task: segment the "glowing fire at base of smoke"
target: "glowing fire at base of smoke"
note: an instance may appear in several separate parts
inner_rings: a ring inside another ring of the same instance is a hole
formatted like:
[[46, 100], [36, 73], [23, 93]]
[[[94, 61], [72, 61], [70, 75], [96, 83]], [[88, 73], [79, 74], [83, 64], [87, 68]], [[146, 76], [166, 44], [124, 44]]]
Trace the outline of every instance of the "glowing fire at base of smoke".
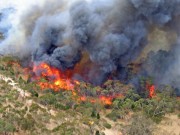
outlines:
[[155, 85], [151, 85], [147, 84], [146, 87], [149, 93], [149, 97], [152, 98], [156, 95], [155, 92]]
[[155, 86], [153, 84], [151, 87], [150, 85], [149, 91], [149, 95], [151, 98], [155, 96]]
[[109, 96], [104, 96], [100, 95], [102, 96], [97, 97], [99, 98], [95, 98], [91, 97], [91, 98], [85, 96], [81, 96], [78, 100], [84, 102], [96, 103], [99, 102], [103, 103], [104, 105], [108, 105], [108, 106], [112, 105], [113, 101], [113, 99], [123, 97], [123, 95]]
[[103, 103], [107, 105], [111, 105], [112, 103], [113, 97], [109, 97], [101, 96], [100, 99]]
[[[91, 97], [81, 96], [80, 91], [75, 91], [75, 85], [80, 85], [80, 82], [76, 80], [73, 80], [69, 78], [68, 79], [66, 74], [61, 72], [59, 69], [52, 67], [46, 63], [40, 63], [39, 65], [35, 65], [33, 68], [33, 72], [37, 75], [35, 77], [38, 85], [39, 85], [42, 90], [49, 89], [51, 89], [55, 91], [64, 90], [72, 91], [72, 95], [75, 96], [79, 96], [78, 101], [84, 102], [88, 102], [95, 103], [100, 101], [101, 102], [106, 105], [111, 105], [114, 98], [116, 98], [122, 96], [122, 95], [111, 96], [107, 96], [101, 95], [97, 98]], [[43, 78], [46, 81], [42, 81]]]
[[[46, 63], [40, 63], [40, 64], [36, 66], [36, 65], [34, 66], [33, 71], [35, 73], [40, 75], [37, 77], [39, 81], [38, 83], [42, 90], [43, 89], [48, 89], [48, 88], [52, 89], [56, 91], [59, 91], [60, 89], [67, 90], [72, 90], [74, 87], [73, 83], [78, 83], [80, 82], [76, 81], [73, 82], [71, 79], [64, 77], [63, 73], [62, 73], [56, 68], [51, 67]], [[43, 79], [42, 78], [46, 80], [48, 80], [44, 82], [39, 80]]]

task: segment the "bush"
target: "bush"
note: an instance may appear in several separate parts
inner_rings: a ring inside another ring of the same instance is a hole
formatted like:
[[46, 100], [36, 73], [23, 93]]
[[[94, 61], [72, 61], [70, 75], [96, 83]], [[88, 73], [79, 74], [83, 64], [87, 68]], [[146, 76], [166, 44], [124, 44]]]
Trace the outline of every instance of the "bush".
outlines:
[[101, 114], [97, 113], [97, 119], [100, 119], [100, 115]]
[[147, 118], [144, 116], [140, 114], [141, 115], [137, 115], [132, 118], [132, 120], [131, 124], [125, 127], [125, 134], [132, 135], [152, 135], [152, 134], [154, 130], [154, 124], [152, 120]]
[[21, 128], [24, 130], [32, 130], [34, 126], [34, 121], [33, 121], [29, 119], [22, 119], [21, 122]]
[[116, 121], [118, 119], [123, 119], [127, 116], [128, 112], [127, 110], [122, 110], [124, 109], [120, 110], [121, 109], [117, 110], [114, 110], [110, 113], [106, 115], [106, 117], [114, 121]]
[[39, 105], [33, 103], [31, 106], [29, 111], [31, 112], [35, 112], [36, 111], [40, 108]]
[[178, 117], [180, 120], [180, 114], [179, 112]]
[[139, 94], [138, 96], [137, 92], [136, 94], [135, 91], [131, 89], [132, 90], [129, 90], [126, 94], [126, 98], [131, 99], [129, 100], [137, 101], [141, 98]]
[[93, 109], [91, 116], [92, 117], [96, 117], [96, 113]]
[[57, 101], [55, 95], [54, 95], [50, 93], [48, 94], [46, 94], [40, 97], [39, 100], [41, 104], [46, 105], [53, 105], [54, 103], [54, 106]]
[[31, 95], [34, 97], [39, 97], [38, 91], [37, 93], [35, 90], [30, 90]]
[[97, 130], [95, 135], [100, 135], [100, 132], [98, 131]]
[[55, 103], [54, 107], [57, 109], [63, 110], [67, 110], [71, 108], [69, 106], [65, 106], [59, 103]]
[[103, 126], [108, 129], [111, 129], [111, 125], [108, 123], [104, 123]]
[[119, 115], [120, 114], [116, 111], [112, 111], [112, 112], [106, 115], [106, 117], [107, 117], [112, 120], [115, 121], [118, 119]]
[[163, 116], [167, 113], [171, 113], [174, 112], [176, 107], [175, 107], [177, 102], [176, 99], [177, 98], [170, 97], [172, 96], [166, 94], [166, 91], [165, 93], [163, 92], [164, 93], [159, 93], [156, 98], [151, 99], [147, 99], [144, 103], [143, 112], [144, 110], [145, 115], [146, 115], [151, 118], [157, 123], [158, 123], [162, 120]]
[[0, 120], [0, 135], [2, 133], [7, 134], [7, 132], [13, 132], [17, 129], [15, 129], [14, 125], [13, 125], [10, 123], [1, 119]]

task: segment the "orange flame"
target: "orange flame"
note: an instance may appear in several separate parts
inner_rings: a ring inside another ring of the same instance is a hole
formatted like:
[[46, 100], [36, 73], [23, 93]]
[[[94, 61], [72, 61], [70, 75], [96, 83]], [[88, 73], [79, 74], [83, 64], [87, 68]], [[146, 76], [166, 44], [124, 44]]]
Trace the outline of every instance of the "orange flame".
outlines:
[[113, 97], [100, 96], [100, 99], [104, 104], [108, 105], [112, 105], [112, 103]]
[[[105, 105], [112, 105], [113, 99], [119, 97], [123, 96], [118, 94], [113, 96], [114, 95], [112, 95], [107, 96], [99, 94], [101, 95], [97, 97], [89, 97], [85, 95], [82, 95], [80, 89], [75, 91], [74, 89], [77, 88], [74, 86], [78, 86], [81, 85], [79, 81], [70, 79], [71, 73], [69, 72], [68, 74], [68, 71], [66, 72], [65, 73], [60, 71], [59, 69], [52, 67], [46, 63], [43, 62], [38, 65], [34, 65], [33, 70], [34, 73], [38, 75], [34, 78], [38, 81], [37, 83], [41, 88], [42, 90], [49, 89], [49, 88], [55, 91], [64, 90], [68, 90], [72, 91], [72, 94], [75, 98], [75, 100], [77, 96], [78, 97], [77, 101], [86, 102], [95, 103], [99, 101]], [[87, 87], [86, 84], [84, 84], [85, 86], [83, 87]], [[44, 81], [40, 79], [44, 79], [46, 81]]]
[[[114, 97], [106, 96], [100, 96], [99, 99], [99, 101], [105, 105], [112, 105], [112, 101]], [[78, 100], [83, 102], [87, 101], [91, 103], [95, 103], [98, 102], [98, 98], [94, 98], [96, 97], [92, 98], [93, 97], [90, 98], [89, 98], [85, 96], [81, 96]]]
[[[63, 78], [63, 76], [59, 69], [51, 67], [48, 64], [44, 63], [40, 63], [40, 64], [36, 66], [36, 64], [33, 68], [33, 70], [35, 73], [40, 72], [40, 76], [45, 79], [49, 81], [50, 82], [38, 82], [38, 83], [41, 88], [41, 89], [45, 89], [50, 88], [56, 91], [61, 90], [59, 89], [67, 90], [71, 90], [75, 87], [74, 86], [70, 79], [66, 78]], [[76, 82], [77, 84], [77, 81]]]
[[155, 86], [153, 85], [149, 87], [149, 95], [151, 98], [155, 96]]
[[87, 96], [82, 96], [81, 98], [80, 96], [80, 100], [85, 102], [87, 100], [86, 97]]
[[148, 85], [148, 83], [146, 87], [149, 92], [149, 97], [152, 98], [155, 96], [155, 85]]
[[113, 101], [113, 99], [119, 98], [123, 98], [125, 96], [121, 94], [115, 94], [117, 95], [105, 96], [100, 96], [100, 100], [104, 103], [102, 104], [108, 105], [112, 105]]

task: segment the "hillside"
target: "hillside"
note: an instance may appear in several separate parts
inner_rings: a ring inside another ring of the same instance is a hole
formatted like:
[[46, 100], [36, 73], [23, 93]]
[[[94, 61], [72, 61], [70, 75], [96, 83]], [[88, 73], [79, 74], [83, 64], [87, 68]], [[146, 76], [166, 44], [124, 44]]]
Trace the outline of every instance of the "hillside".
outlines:
[[91, 102], [73, 94], [71, 91], [61, 90], [55, 92], [51, 89], [41, 90], [35, 81], [31, 81], [27, 69], [20, 67], [20, 60], [10, 57], [1, 57], [0, 60], [0, 130], [0, 134], [7, 135], [11, 134], [20, 135], [50, 135], [48, 134], [57, 135], [119, 135], [123, 134], [136, 135], [175, 135], [179, 135], [180, 131], [179, 127], [180, 123], [180, 100], [172, 92], [170, 87], [168, 87], [162, 92], [157, 91], [155, 96], [153, 98], [143, 97], [134, 92], [131, 86], [121, 84], [120, 82], [114, 82], [110, 80], [104, 84], [107, 86], [103, 88], [93, 86], [82, 82], [75, 87], [88, 95], [92, 95], [86, 98], [95, 100], [92, 94], [96, 95], [99, 88], [104, 93], [120, 91], [123, 91], [124, 95], [113, 99], [111, 104], [109, 104], [103, 100], [97, 98], [96, 102]]

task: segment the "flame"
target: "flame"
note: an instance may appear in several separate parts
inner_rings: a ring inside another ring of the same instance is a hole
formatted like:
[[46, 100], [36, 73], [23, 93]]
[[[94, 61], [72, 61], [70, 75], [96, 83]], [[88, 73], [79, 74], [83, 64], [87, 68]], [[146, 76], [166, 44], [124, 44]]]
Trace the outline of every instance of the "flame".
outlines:
[[117, 95], [105, 96], [101, 96], [99, 97], [102, 103], [103, 101], [103, 104], [108, 105], [112, 105], [113, 101], [113, 99], [119, 98], [123, 98], [125, 96], [121, 94], [115, 94]]
[[[40, 73], [40, 75], [39, 76], [44, 79], [48, 81], [46, 82], [42, 82], [39, 77], [37, 77], [39, 81], [38, 83], [42, 90], [43, 89], [48, 89], [48, 88], [52, 89], [56, 91], [59, 91], [60, 89], [67, 90], [73, 90], [74, 86], [70, 79], [69, 78], [65, 78], [59, 69], [52, 67], [51, 67], [46, 63], [42, 62], [44, 63], [40, 63], [39, 65], [35, 65], [33, 68], [33, 72], [37, 74]], [[77, 80], [76, 83], [78, 82]]]
[[96, 99], [91, 99], [90, 102], [92, 103], [96, 103]]
[[113, 97], [100, 96], [100, 100], [106, 105], [112, 105], [112, 103]]
[[105, 105], [112, 105], [112, 101], [114, 98], [115, 97], [105, 96], [101, 96], [98, 98], [93, 97], [95, 98], [92, 97], [90, 98], [91, 97], [82, 96], [77, 100], [80, 101], [85, 102], [86, 101], [92, 103], [97, 103], [99, 101]]
[[[82, 83], [82, 85], [79, 81], [71, 79], [71, 72], [61, 72], [59, 69], [52, 67], [46, 63], [43, 62], [37, 65], [34, 65], [33, 70], [33, 71], [35, 74], [35, 80], [36, 80], [38, 85], [40, 86], [42, 90], [49, 89], [51, 89], [55, 91], [64, 90], [68, 90], [72, 92], [72, 97], [73, 95], [75, 100], [77, 96], [77, 101], [83, 102], [87, 102], [94, 103], [99, 102], [99, 101], [105, 105], [112, 105], [113, 99], [118, 97], [122, 97], [122, 95], [101, 95], [101, 91], [100, 90], [96, 90], [99, 92], [99, 96], [95, 97], [91, 97], [84, 95], [81, 94], [81, 90], [75, 87], [75, 86], [84, 85], [82, 86], [86, 88], [89, 85], [85, 83]], [[43, 79], [45, 80], [42, 80]], [[76, 89], [78, 90], [75, 90]]]
[[146, 87], [149, 92], [149, 97], [152, 98], [155, 96], [155, 85], [150, 85], [148, 83]]
[[81, 102], [82, 101], [86, 101], [87, 100], [86, 96], [81, 96], [83, 97], [80, 97]]
[[149, 97], [151, 97], [151, 98], [155, 96], [155, 87], [156, 86], [152, 85], [149, 87]]

